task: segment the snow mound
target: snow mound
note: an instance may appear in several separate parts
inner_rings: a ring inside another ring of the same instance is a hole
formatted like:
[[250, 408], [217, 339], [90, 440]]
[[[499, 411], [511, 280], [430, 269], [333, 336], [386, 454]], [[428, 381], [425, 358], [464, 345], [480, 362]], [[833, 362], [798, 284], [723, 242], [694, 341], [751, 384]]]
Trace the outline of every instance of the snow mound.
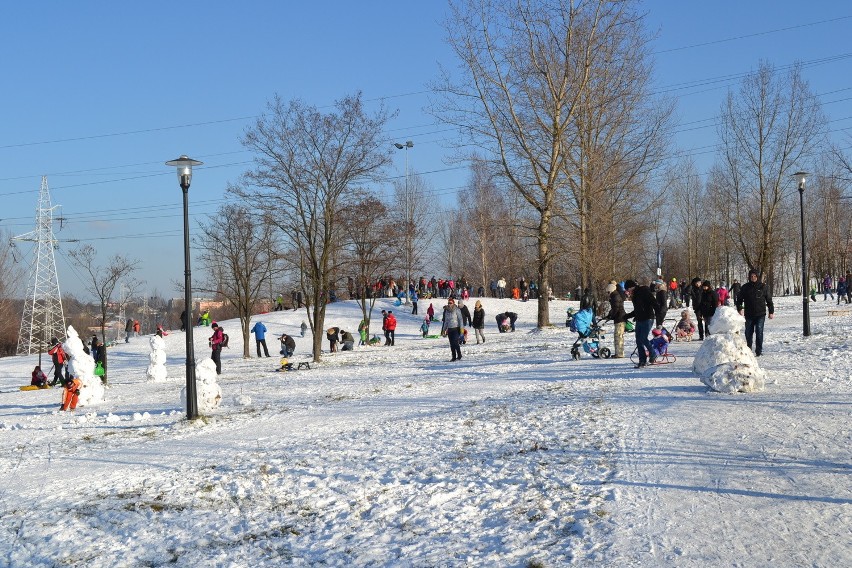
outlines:
[[63, 344], [63, 349], [69, 357], [68, 366], [68, 371], [71, 376], [80, 379], [82, 384], [78, 400], [78, 406], [83, 406], [100, 403], [104, 398], [105, 389], [100, 377], [94, 376], [95, 362], [91, 355], [85, 352], [83, 343], [75, 329], [69, 325], [67, 329], [66, 340]]
[[251, 398], [246, 395], [238, 395], [234, 397], [234, 404], [237, 406], [251, 406]]
[[716, 313], [709, 323], [710, 330], [713, 335], [707, 337], [694, 358], [693, 370], [704, 384], [714, 391], [726, 393], [745, 392], [759, 392], [765, 389], [765, 371], [759, 367], [757, 359], [740, 334], [746, 321], [734, 308], [723, 306], [717, 309]]
[[[217, 377], [215, 364], [211, 358], [206, 358], [196, 365], [196, 385], [197, 403], [198, 411], [202, 413], [211, 411], [220, 405], [222, 398], [222, 393], [217, 381]], [[187, 402], [186, 387], [181, 390], [181, 401], [184, 408]]]

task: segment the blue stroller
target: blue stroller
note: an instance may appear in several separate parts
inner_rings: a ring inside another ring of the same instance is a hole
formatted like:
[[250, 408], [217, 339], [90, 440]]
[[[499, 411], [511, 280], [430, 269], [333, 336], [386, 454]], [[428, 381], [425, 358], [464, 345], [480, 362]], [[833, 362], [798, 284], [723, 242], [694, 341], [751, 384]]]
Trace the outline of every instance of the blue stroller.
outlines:
[[574, 360], [580, 359], [581, 353], [580, 349], [588, 353], [594, 358], [608, 358], [612, 355], [610, 349], [600, 345], [605, 337], [602, 326], [597, 322], [592, 309], [588, 308], [575, 313], [570, 321], [570, 329], [578, 334], [578, 336], [571, 348], [571, 355]]

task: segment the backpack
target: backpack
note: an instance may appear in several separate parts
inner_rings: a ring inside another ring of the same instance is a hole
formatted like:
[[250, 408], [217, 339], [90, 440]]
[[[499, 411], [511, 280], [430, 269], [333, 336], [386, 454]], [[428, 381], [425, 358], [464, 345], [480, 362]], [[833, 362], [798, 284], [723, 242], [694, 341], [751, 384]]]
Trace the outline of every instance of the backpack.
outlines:
[[229, 347], [229, 338], [228, 334], [223, 332], [223, 338], [221, 344], [222, 347]]

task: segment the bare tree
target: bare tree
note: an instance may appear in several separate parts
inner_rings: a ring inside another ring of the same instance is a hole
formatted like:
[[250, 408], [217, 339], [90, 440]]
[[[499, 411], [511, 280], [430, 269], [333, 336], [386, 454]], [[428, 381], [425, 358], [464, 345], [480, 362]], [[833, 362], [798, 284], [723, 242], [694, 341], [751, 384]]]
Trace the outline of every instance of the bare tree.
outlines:
[[769, 63], [763, 62], [754, 73], [747, 76], [736, 93], [730, 91], [721, 111], [720, 139], [721, 167], [726, 174], [733, 208], [732, 230], [736, 238], [736, 245], [748, 266], [769, 273], [769, 286], [773, 284], [776, 223], [783, 206], [796, 189], [789, 176], [807, 160], [821, 141], [824, 119], [818, 99], [801, 75], [801, 70], [797, 65], [781, 75]]
[[[20, 303], [15, 301], [14, 297], [20, 293], [19, 287], [22, 282], [23, 272], [18, 265], [13, 246], [3, 246], [0, 250], [0, 320], [7, 324], [0, 331], [0, 356], [11, 355], [15, 354], [18, 341], [18, 333], [20, 326], [21, 311], [18, 307]], [[10, 243], [11, 235], [4, 230], [0, 235], [0, 242]]]
[[[599, 83], [629, 44], [626, 40], [634, 23], [642, 20], [632, 9], [634, 2], [599, 0], [575, 2], [499, 2], [495, 0], [459, 0], [451, 3], [452, 12], [447, 24], [451, 45], [461, 62], [462, 79], [455, 81], [448, 74], [435, 89], [443, 96], [442, 103], [433, 110], [444, 121], [458, 126], [468, 140], [486, 147], [487, 157], [498, 167], [502, 177], [525, 201], [535, 216], [530, 219], [535, 240], [534, 261], [540, 288], [545, 291], [549, 287], [550, 264], [556, 253], [551, 225], [555, 215], [566, 212], [559, 195], [567, 195], [573, 176], [584, 176], [576, 167], [579, 134], [583, 125], [579, 115], [586, 99], [594, 92], [596, 73]], [[541, 327], [549, 325], [548, 294], [540, 294], [538, 302], [537, 324]], [[619, 155], [642, 154], [640, 137], [623, 139]], [[612, 98], [594, 103], [601, 108], [618, 104], [618, 95], [612, 92]], [[630, 188], [628, 168], [624, 169], [617, 188]], [[635, 170], [637, 183], [643, 170], [643, 166]], [[584, 195], [579, 203], [585, 205], [590, 197]], [[588, 187], [582, 179], [578, 187]]]
[[502, 266], [495, 251], [504, 229], [501, 224], [507, 217], [503, 194], [495, 183], [495, 177], [485, 161], [474, 157], [471, 163], [471, 177], [465, 190], [467, 198], [463, 201], [465, 217], [464, 224], [472, 238], [470, 261], [465, 265], [476, 268], [472, 271], [471, 277], [487, 290], [489, 285], [489, 280], [494, 278], [492, 271], [496, 271], [497, 267]]
[[393, 240], [399, 250], [397, 257], [404, 271], [406, 281], [404, 286], [400, 286], [405, 292], [408, 299], [408, 292], [409, 282], [413, 281], [413, 274], [423, 268], [425, 255], [428, 250], [423, 244], [431, 239], [433, 231], [429, 222], [428, 215], [429, 209], [423, 205], [427, 201], [428, 187], [423, 177], [412, 171], [404, 181], [396, 180], [393, 185], [394, 201], [392, 208], [394, 216], [398, 220], [396, 224], [397, 228]]
[[[200, 259], [208, 268], [206, 274], [213, 280], [206, 283], [206, 289], [218, 294], [236, 309], [240, 321], [244, 347], [243, 358], [250, 358], [250, 320], [255, 311], [256, 303], [261, 299], [278, 270], [272, 225], [267, 218], [253, 214], [246, 206], [227, 204], [220, 207], [214, 215], [210, 216], [208, 222], [199, 224], [200, 232], [196, 244], [201, 250]], [[236, 191], [232, 186], [229, 191]]]
[[382, 107], [370, 115], [364, 108], [362, 98], [359, 93], [337, 101], [330, 112], [325, 113], [298, 100], [285, 104], [278, 96], [268, 106], [268, 110], [244, 136], [243, 145], [255, 153], [255, 167], [244, 175], [247, 187], [237, 192], [255, 206], [276, 211], [271, 220], [283, 233], [285, 245], [296, 253], [285, 259], [301, 268], [308, 320], [314, 333], [313, 359], [320, 361], [322, 336], [318, 331], [324, 328], [327, 295], [339, 267], [335, 263], [335, 251], [341, 236], [340, 212], [354, 196], [353, 190], [362, 184], [378, 180], [392, 158], [382, 131], [391, 115]]
[[[85, 272], [84, 288], [99, 302], [100, 314], [101, 341], [104, 345], [103, 356], [103, 366], [105, 373], [101, 379], [107, 383], [108, 371], [106, 341], [106, 329], [110, 308], [114, 306], [117, 312], [121, 312], [124, 303], [140, 289], [142, 283], [132, 276], [138, 268], [139, 261], [117, 254], [111, 257], [105, 265], [97, 265], [97, 250], [92, 245], [85, 245], [69, 252], [70, 261]], [[121, 281], [125, 286], [125, 290], [129, 290], [126, 296], [122, 296], [118, 301], [113, 301], [112, 295]]]
[[341, 212], [341, 222], [344, 228], [345, 247], [349, 255], [350, 270], [355, 273], [354, 282], [354, 296], [361, 309], [368, 337], [372, 311], [378, 296], [372, 285], [383, 276], [388, 274], [397, 261], [398, 248], [393, 240], [398, 231], [391, 220], [387, 206], [375, 195], [366, 195]]

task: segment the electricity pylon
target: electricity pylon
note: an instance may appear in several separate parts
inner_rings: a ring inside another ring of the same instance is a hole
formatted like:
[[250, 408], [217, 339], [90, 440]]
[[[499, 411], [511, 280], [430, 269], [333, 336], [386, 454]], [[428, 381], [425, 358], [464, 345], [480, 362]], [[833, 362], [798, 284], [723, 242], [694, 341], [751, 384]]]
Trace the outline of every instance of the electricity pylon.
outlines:
[[50, 338], [55, 337], [61, 340], [65, 338], [65, 323], [57, 274], [54, 251], [57, 241], [54, 236], [52, 227], [54, 206], [52, 206], [46, 176], [42, 176], [35, 230], [12, 238], [16, 240], [35, 242], [36, 244], [31, 276], [25, 300], [17, 350], [18, 356], [38, 353], [46, 347]]

